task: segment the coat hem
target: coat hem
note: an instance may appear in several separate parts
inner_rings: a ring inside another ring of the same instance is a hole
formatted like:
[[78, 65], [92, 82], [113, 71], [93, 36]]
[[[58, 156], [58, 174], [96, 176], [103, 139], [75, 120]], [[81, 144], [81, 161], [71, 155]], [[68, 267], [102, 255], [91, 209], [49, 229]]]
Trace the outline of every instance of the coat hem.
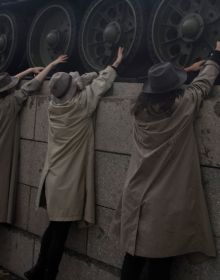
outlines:
[[195, 250], [187, 252], [181, 253], [171, 254], [167, 255], [163, 254], [154, 255], [150, 254], [143, 254], [133, 253], [129, 250], [122, 250], [125, 251], [127, 253], [132, 254], [130, 255], [136, 256], [148, 258], [160, 258], [177, 257], [185, 256], [189, 257], [194, 255], [195, 254], [199, 254], [207, 257], [208, 258], [213, 258], [217, 257], [217, 255], [216, 253], [212, 253], [202, 252], [198, 250]]
[[95, 219], [89, 219], [83, 218], [80, 216], [64, 217], [66, 218], [62, 217], [55, 217], [49, 216], [49, 220], [51, 221], [60, 222], [84, 222], [82, 221], [89, 223], [89, 224], [93, 224], [95, 223]]

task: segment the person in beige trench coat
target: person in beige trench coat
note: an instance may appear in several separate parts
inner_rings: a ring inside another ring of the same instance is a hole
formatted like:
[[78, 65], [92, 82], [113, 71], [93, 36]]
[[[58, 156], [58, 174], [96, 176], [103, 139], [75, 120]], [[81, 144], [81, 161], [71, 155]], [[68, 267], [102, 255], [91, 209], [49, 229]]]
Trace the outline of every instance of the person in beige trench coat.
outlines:
[[[208, 60], [199, 62], [184, 70], [178, 69], [168, 62], [155, 65], [148, 71], [148, 80], [144, 85], [143, 91], [138, 98], [132, 111], [133, 121], [133, 149], [124, 189], [111, 228], [111, 234], [115, 234], [119, 238], [122, 250], [126, 253], [122, 269], [121, 280], [137, 280], [141, 278], [141, 273], [145, 271], [145, 279], [170, 280], [170, 270], [173, 257], [183, 255], [202, 257], [216, 257], [216, 252], [207, 207], [202, 186], [199, 157], [194, 128], [194, 124], [204, 98], [208, 97], [215, 80], [219, 73], [220, 57], [220, 42], [218, 42], [213, 56]], [[191, 83], [183, 89], [183, 85], [186, 80], [187, 72], [201, 69], [200, 73]], [[143, 269], [148, 263], [148, 269]]]
[[111, 88], [116, 77], [116, 69], [122, 61], [123, 55], [123, 48], [119, 47], [118, 53], [116, 61], [98, 74], [94, 72], [85, 74], [80, 76], [78, 72], [68, 73], [60, 72], [53, 75], [49, 85], [51, 96], [48, 109], [49, 126], [48, 135], [48, 148], [44, 167], [39, 188], [37, 200], [37, 205], [46, 208], [50, 222], [48, 227], [42, 237], [41, 248], [37, 264], [30, 270], [25, 273], [26, 278], [33, 280], [43, 279], [46, 280], [55, 280], [57, 275], [64, 248], [64, 244], [67, 237], [71, 222], [83, 225], [91, 225], [95, 223], [95, 200], [94, 177], [94, 114], [101, 97]]
[[[39, 91], [41, 84], [50, 70], [59, 63], [62, 63], [63, 57], [60, 59], [55, 61], [45, 68], [39, 67], [30, 68], [15, 76], [11, 76], [7, 73], [1, 73], [0, 76], [0, 156], [0, 189], [1, 193], [0, 210], [0, 223], [13, 223], [17, 184], [17, 175], [18, 159], [20, 139], [19, 114], [28, 97], [29, 96], [35, 94]], [[38, 75], [33, 79], [26, 83], [18, 90], [15, 89], [21, 79], [30, 74]]]
[[19, 135], [20, 133], [19, 124], [19, 113], [23, 106], [28, 96], [38, 90], [39, 84], [35, 81], [31, 81], [23, 85], [20, 90], [16, 90], [16, 87], [21, 79], [28, 75], [33, 73], [35, 74], [39, 73], [42, 69], [41, 67], [36, 67], [34, 68], [30, 68], [15, 76], [11, 76], [7, 73], [1, 73], [0, 76], [0, 156], [0, 190], [1, 194], [0, 209], [0, 223], [13, 223], [14, 219], [14, 213], [16, 193], [18, 157], [20, 139]]

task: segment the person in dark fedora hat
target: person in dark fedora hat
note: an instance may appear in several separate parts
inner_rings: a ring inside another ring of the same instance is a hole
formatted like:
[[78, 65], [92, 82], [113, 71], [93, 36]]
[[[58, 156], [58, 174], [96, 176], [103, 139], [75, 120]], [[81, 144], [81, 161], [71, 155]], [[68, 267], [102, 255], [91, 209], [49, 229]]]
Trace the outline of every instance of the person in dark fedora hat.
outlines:
[[[14, 211], [16, 191], [16, 180], [18, 160], [18, 155], [20, 139], [19, 134], [20, 131], [19, 126], [19, 113], [23, 106], [29, 95], [35, 94], [38, 92], [43, 81], [49, 72], [51, 70], [58, 64], [66, 61], [67, 57], [65, 56], [61, 56], [46, 67], [38, 67], [30, 68], [20, 73], [15, 76], [11, 76], [7, 73], [0, 73], [0, 156], [0, 191], [1, 195], [0, 212], [0, 223], [12, 223], [14, 219]], [[36, 76], [34, 79], [22, 85], [20, 89], [16, 88], [20, 80], [30, 74], [35, 74]]]
[[143, 90], [144, 93], [155, 94], [161, 94], [170, 92], [178, 88], [184, 84], [186, 82], [187, 78], [187, 74], [185, 70], [175, 67], [172, 63], [168, 62], [164, 62], [166, 63], [160, 63], [155, 65], [151, 67], [148, 73], [148, 80], [144, 83]]
[[[144, 84], [142, 91], [136, 100], [132, 109], [133, 137], [133, 147], [126, 180], [111, 228], [110, 233], [119, 239], [122, 250], [125, 254], [121, 276], [121, 280], [169, 280], [173, 257], [187, 255], [193, 263], [203, 261], [208, 258], [216, 256], [216, 250], [203, 190], [201, 179], [200, 165], [197, 144], [194, 128], [195, 121], [204, 100], [209, 94], [220, 71], [220, 42], [217, 42], [216, 49], [207, 61], [200, 61], [185, 69], [179, 69], [169, 62], [156, 64], [149, 69], [148, 78]], [[187, 72], [200, 70], [197, 77], [188, 85], [184, 85], [187, 78]]]

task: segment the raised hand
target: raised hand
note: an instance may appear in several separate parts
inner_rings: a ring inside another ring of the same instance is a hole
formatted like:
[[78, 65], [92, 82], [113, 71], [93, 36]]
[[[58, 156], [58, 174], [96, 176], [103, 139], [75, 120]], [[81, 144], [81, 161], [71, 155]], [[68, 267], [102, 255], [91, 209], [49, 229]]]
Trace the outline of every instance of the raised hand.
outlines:
[[205, 60], [201, 60], [201, 61], [196, 62], [190, 66], [184, 69], [186, 72], [193, 72], [200, 71], [202, 68], [205, 62]]
[[216, 44], [216, 48], [215, 49], [216, 51], [220, 51], [220, 41], [217, 41]]
[[66, 63], [68, 59], [68, 56], [66, 55], [60, 55], [57, 59], [52, 62], [52, 65], [56, 66], [57, 65], [62, 63]]
[[124, 48], [122, 47], [120, 47], [118, 48], [117, 57], [114, 63], [113, 64], [114, 67], [118, 67], [121, 63], [123, 59], [124, 55]]

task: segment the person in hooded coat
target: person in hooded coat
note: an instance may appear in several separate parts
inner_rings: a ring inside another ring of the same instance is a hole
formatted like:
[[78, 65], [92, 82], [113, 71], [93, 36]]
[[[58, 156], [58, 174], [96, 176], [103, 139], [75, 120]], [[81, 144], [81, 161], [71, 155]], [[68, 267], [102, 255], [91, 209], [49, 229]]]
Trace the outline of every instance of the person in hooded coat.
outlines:
[[71, 223], [75, 222], [82, 225], [91, 225], [95, 223], [95, 200], [94, 177], [94, 119], [93, 117], [101, 97], [111, 88], [116, 77], [116, 69], [122, 61], [123, 55], [123, 48], [119, 47], [118, 53], [116, 61], [98, 74], [94, 72], [85, 74], [80, 76], [78, 72], [69, 73], [59, 72], [52, 76], [49, 87], [50, 87], [51, 98], [48, 109], [49, 126], [48, 137], [48, 148], [44, 167], [39, 188], [37, 200], [37, 205], [46, 208], [50, 222], [42, 238], [41, 248], [37, 263], [33, 268], [25, 273], [26, 278], [33, 280], [43, 279], [46, 280], [52, 280], [56, 279], [60, 262], [62, 257], [65, 243]]
[[35, 74], [39, 73], [42, 69], [40, 66], [35, 68], [30, 68], [23, 72], [15, 76], [11, 76], [7, 73], [1, 73], [0, 76], [0, 156], [0, 190], [1, 194], [0, 211], [0, 223], [12, 223], [14, 219], [14, 212], [16, 192], [18, 156], [20, 139], [19, 118], [18, 116], [20, 111], [28, 96], [38, 90], [38, 84], [36, 81], [32, 81], [23, 85], [20, 90], [16, 90], [16, 87], [21, 79], [28, 75], [33, 73]]
[[[133, 122], [133, 148], [126, 180], [120, 201], [112, 223], [110, 233], [115, 235], [119, 238], [122, 249], [126, 254], [124, 259], [121, 276], [121, 280], [139, 280], [143, 271], [145, 272], [145, 279], [154, 280], [170, 280], [170, 270], [173, 256], [189, 255], [195, 261], [202, 260], [204, 256], [215, 257], [216, 253], [214, 241], [202, 185], [199, 156], [194, 127], [195, 121], [204, 99], [208, 96], [219, 73], [220, 55], [220, 42], [218, 42], [213, 56], [208, 60], [199, 62], [184, 70], [178, 69], [171, 63], [161, 63], [153, 66], [148, 73], [148, 79], [132, 110]], [[201, 69], [199, 74], [192, 83], [183, 88], [184, 83], [187, 77], [187, 71], [195, 71]]]
[[[14, 219], [14, 215], [17, 184], [17, 176], [18, 158], [20, 143], [20, 135], [19, 118], [18, 116], [29, 95], [32, 95], [39, 91], [41, 84], [50, 70], [55, 67], [58, 63], [62, 63], [63, 57], [62, 57], [52, 63], [45, 68], [39, 67], [30, 68], [15, 76], [11, 76], [7, 73], [1, 73], [0, 76], [0, 156], [0, 190], [1, 194], [0, 211], [0, 223], [12, 223]], [[21, 79], [30, 74], [37, 74], [36, 78], [24, 84], [20, 89], [16, 90], [16, 87]]]
[[[62, 58], [52, 63], [45, 68], [39, 67], [30, 68], [15, 76], [11, 76], [7, 73], [1, 73], [0, 76], [0, 155], [1, 153], [0, 162], [0, 167], [1, 171], [0, 178], [1, 203], [0, 204], [0, 223], [12, 223], [14, 218], [14, 211], [16, 195], [17, 173], [18, 160], [20, 137], [19, 117], [18, 116], [29, 95], [36, 94], [39, 90], [42, 82], [46, 76], [57, 64], [62, 62]], [[30, 74], [37, 74], [36, 78], [26, 83], [18, 90], [15, 89], [21, 79]]]

